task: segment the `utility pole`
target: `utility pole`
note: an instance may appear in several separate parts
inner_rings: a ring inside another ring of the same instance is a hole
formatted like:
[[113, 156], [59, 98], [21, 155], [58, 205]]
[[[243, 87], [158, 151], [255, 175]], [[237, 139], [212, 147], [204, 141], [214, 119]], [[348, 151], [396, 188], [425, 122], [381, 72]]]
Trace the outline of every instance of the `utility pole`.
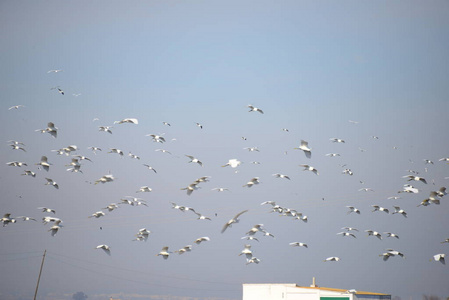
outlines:
[[39, 284], [40, 280], [43, 267], [45, 259], [46, 253], [46, 249], [45, 249], [42, 260], [39, 273], [38, 279], [36, 287], [34, 296], [34, 300], [36, 300]]

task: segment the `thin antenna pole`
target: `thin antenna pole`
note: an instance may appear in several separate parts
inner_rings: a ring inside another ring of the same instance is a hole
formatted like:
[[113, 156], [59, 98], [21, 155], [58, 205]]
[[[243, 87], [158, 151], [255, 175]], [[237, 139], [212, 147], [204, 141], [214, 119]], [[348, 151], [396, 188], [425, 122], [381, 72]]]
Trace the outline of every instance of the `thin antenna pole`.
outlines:
[[39, 273], [38, 279], [36, 287], [34, 296], [34, 300], [36, 300], [39, 284], [40, 280], [43, 267], [46, 254], [46, 249], [45, 249], [42, 260]]

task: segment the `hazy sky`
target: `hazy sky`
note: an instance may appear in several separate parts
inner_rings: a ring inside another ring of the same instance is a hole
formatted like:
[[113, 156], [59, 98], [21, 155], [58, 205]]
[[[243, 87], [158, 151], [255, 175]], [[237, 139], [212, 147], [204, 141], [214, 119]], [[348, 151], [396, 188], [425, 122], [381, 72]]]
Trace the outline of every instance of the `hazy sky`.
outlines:
[[[449, 297], [449, 267], [429, 259], [439, 253], [449, 254], [449, 229], [447, 196], [441, 199], [441, 205], [418, 206], [431, 192], [449, 184], [449, 164], [438, 159], [449, 156], [449, 97], [449, 3], [445, 1], [98, 1], [61, 0], [55, 1], [0, 1], [0, 32], [2, 53], [0, 57], [1, 139], [0, 185], [1, 189], [0, 215], [28, 216], [38, 220], [14, 223], [0, 228], [0, 299], [32, 299], [44, 249], [48, 249], [39, 290], [39, 299], [70, 299], [75, 292], [84, 291], [92, 300], [114, 296], [129, 299], [159, 295], [241, 299], [242, 283], [295, 283], [309, 286], [314, 276], [320, 286], [386, 293], [406, 299], [420, 299], [423, 294]], [[71, 157], [50, 151], [76, 144], [76, 154], [88, 156], [92, 161], [81, 160], [83, 173], [66, 172]], [[308, 223], [270, 212], [270, 205], [259, 205], [266, 200], [307, 215]], [[48, 231], [53, 224], [42, 225], [42, 218], [51, 214], [36, 209], [42, 206], [54, 209], [64, 225], [54, 237]], [[119, 203], [124, 196], [142, 197], [149, 207], [124, 205], [111, 212], [102, 209], [111, 203]], [[414, 170], [428, 182], [411, 182], [420, 192], [416, 194], [397, 193], [407, 183], [408, 170]], [[275, 238], [256, 233], [259, 242], [241, 240], [254, 224], [262, 224]], [[174, 253], [166, 260], [156, 254], [166, 245], [171, 252], [191, 244], [192, 251], [181, 255]], [[193, 208], [213, 220], [197, 220], [195, 213], [172, 209], [170, 201]], [[182, 189], [203, 175], [212, 177], [189, 196]], [[246, 265], [245, 256], [238, 256], [247, 243], [261, 263]], [[220, 234], [223, 225], [238, 212], [247, 210], [240, 222]], [[403, 252], [406, 258], [394, 257], [385, 262], [378, 256], [390, 248]], [[58, 129], [57, 138], [34, 131], [45, 127], [52, 121]], [[313, 150], [311, 159], [295, 149], [303, 138]], [[359, 228], [356, 239], [337, 235], [344, 226]], [[141, 227], [152, 231], [147, 241], [132, 241]], [[52, 164], [48, 173], [35, 165], [44, 154]], [[95, 181], [107, 173], [114, 174], [114, 182], [94, 185]], [[234, 157], [244, 163], [236, 169], [220, 167]], [[12, 149], [7, 140], [23, 141], [26, 152]], [[167, 143], [155, 143], [146, 134], [164, 134]], [[260, 177], [260, 184], [250, 188], [242, 186], [253, 177]], [[125, 118], [138, 118], [139, 124], [112, 124]], [[111, 246], [111, 256], [94, 248], [102, 243]], [[408, 212], [408, 218], [392, 213], [396, 204]], [[363, 232], [372, 229], [384, 235], [382, 241]], [[390, 214], [372, 211], [372, 204], [390, 209]], [[298, 165], [310, 164], [319, 170], [318, 176]], [[203, 161], [203, 167], [190, 162], [186, 155], [192, 155]], [[110, 147], [122, 149], [125, 157], [108, 153]], [[18, 168], [5, 165], [14, 160], [29, 164]], [[100, 209], [107, 213], [103, 218], [87, 218]], [[57, 181], [59, 190], [45, 184], [47, 177]], [[361, 210], [361, 215], [347, 213], [350, 204]], [[192, 241], [205, 235], [211, 240], [197, 245]], [[142, 186], [152, 187], [152, 193], [135, 193]], [[307, 242], [308, 248], [288, 246], [292, 242]], [[113, 126], [111, 134], [99, 131], [98, 126]], [[328, 256], [339, 256], [340, 262], [322, 262]], [[21, 176], [26, 169], [36, 172], [36, 177]], [[248, 112], [249, 103], [265, 112]], [[274, 173], [287, 174], [291, 180], [273, 177]], [[384, 232], [395, 232], [400, 238], [387, 238]], [[329, 138], [343, 138], [346, 143], [332, 143]], [[94, 145], [103, 149], [95, 155], [89, 148]], [[353, 177], [341, 173], [346, 167], [353, 171]], [[211, 190], [216, 187], [230, 188], [225, 193]], [[261, 152], [250, 152], [244, 147], [257, 147]], [[140, 156], [140, 160], [129, 158], [129, 152]], [[153, 165], [157, 173], [147, 169], [143, 164]], [[64, 96], [52, 88], [58, 86], [64, 91]], [[342, 156], [326, 157], [326, 153], [338, 153]], [[165, 148], [173, 154], [154, 151]], [[26, 106], [9, 110], [12, 105]], [[435, 164], [424, 164], [428, 158]]]

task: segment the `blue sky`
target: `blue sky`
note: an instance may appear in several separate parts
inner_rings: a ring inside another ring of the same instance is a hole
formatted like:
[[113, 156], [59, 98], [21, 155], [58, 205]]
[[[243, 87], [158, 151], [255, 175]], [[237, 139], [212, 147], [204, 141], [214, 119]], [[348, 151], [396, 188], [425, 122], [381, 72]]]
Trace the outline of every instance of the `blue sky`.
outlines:
[[[447, 266], [428, 260], [438, 253], [449, 254], [448, 245], [439, 243], [449, 237], [447, 198], [438, 206], [416, 207], [432, 191], [448, 185], [448, 164], [437, 160], [448, 156], [448, 43], [449, 4], [445, 1], [284, 1], [280, 3], [269, 1], [4, 1], [0, 2], [0, 32], [2, 43], [0, 83], [2, 138], [0, 174], [2, 195], [0, 214], [35, 217], [39, 222], [19, 222], [0, 228], [1, 267], [10, 271], [0, 276], [1, 298], [31, 300], [43, 250], [48, 251], [39, 293], [40, 299], [69, 298], [77, 291], [84, 291], [91, 299], [120, 294], [125, 298], [163, 295], [241, 299], [241, 283], [295, 283], [308, 286], [315, 275], [320, 286], [382, 292], [409, 299], [420, 299], [423, 294], [448, 297]], [[261, 263], [248, 265], [240, 253], [246, 242], [240, 239], [255, 224], [261, 223], [275, 238], [259, 236], [260, 243], [250, 242]], [[128, 195], [143, 197], [149, 206], [124, 206], [96, 220], [87, 216]], [[82, 174], [65, 171], [71, 159], [50, 151], [77, 144], [76, 154], [88, 156], [93, 162], [82, 162]], [[64, 226], [53, 238], [40, 220], [45, 215], [36, 208], [42, 206], [55, 208]], [[308, 215], [308, 223], [281, 217], [259, 203], [270, 200]], [[402, 189], [409, 168], [427, 179], [428, 185], [416, 181], [419, 194], [400, 194], [401, 200], [386, 200]], [[164, 245], [175, 251], [202, 236], [209, 236], [212, 241], [193, 246], [192, 252], [181, 255], [174, 253], [166, 260], [155, 256]], [[172, 210], [170, 202], [190, 206], [213, 219], [209, 221], [197, 220], [194, 214]], [[372, 212], [371, 205], [381, 205], [392, 211], [395, 204], [408, 211], [408, 217]], [[212, 177], [189, 197], [181, 189], [203, 175]], [[53, 121], [59, 130], [57, 139], [34, 131]], [[222, 225], [240, 211], [247, 209], [240, 222], [221, 235]], [[397, 233], [401, 239], [367, 237], [366, 229]], [[378, 256], [389, 247], [403, 252], [407, 258], [394, 257], [385, 262]], [[344, 225], [358, 228], [357, 240], [336, 235]], [[145, 243], [133, 241], [138, 230], [144, 227], [153, 232]], [[34, 165], [45, 154], [53, 165], [48, 173]], [[298, 148], [301, 139], [308, 141], [313, 153], [309, 160]], [[244, 162], [237, 170], [220, 167], [233, 157]], [[117, 178], [114, 182], [95, 185], [91, 183], [110, 172]], [[11, 149], [6, 140], [23, 141], [27, 152]], [[319, 176], [303, 171], [299, 164], [309, 164], [319, 169]], [[163, 134], [167, 143], [154, 143], [146, 134]], [[249, 189], [242, 186], [255, 175], [262, 183]], [[112, 124], [125, 118], [138, 118], [139, 124]], [[44, 185], [46, 176], [56, 180], [60, 190]], [[348, 204], [360, 208], [362, 215], [346, 214]], [[112, 255], [93, 249], [100, 244], [109, 244]], [[7, 167], [9, 161], [25, 161], [29, 167]], [[290, 247], [289, 242], [307, 242], [309, 249]], [[190, 163], [187, 154], [203, 160], [203, 167]], [[334, 264], [322, 262], [328, 256], [339, 256], [342, 260]], [[123, 149], [125, 157], [107, 153], [109, 148]], [[151, 193], [134, 193], [144, 184], [154, 189]], [[114, 126], [112, 134], [98, 131], [98, 126]], [[248, 112], [248, 103], [262, 109], [265, 113]], [[20, 175], [25, 169], [37, 172], [36, 178]], [[290, 181], [273, 177], [274, 172], [290, 175]], [[99, 146], [104, 150], [94, 155], [88, 146]], [[344, 145], [328, 141], [332, 137], [345, 139]], [[230, 192], [211, 191], [215, 187], [229, 187]], [[343, 168], [351, 168], [354, 176], [342, 175]], [[248, 152], [244, 147], [258, 147], [261, 152]], [[140, 160], [130, 159], [128, 151], [140, 156]], [[64, 90], [65, 96], [50, 88], [57, 86]], [[325, 157], [330, 152], [341, 153], [341, 157]], [[146, 169], [143, 164], [151, 164], [158, 173]], [[172, 155], [154, 151], [161, 148], [171, 151]], [[426, 166], [423, 159], [431, 159], [435, 164]], [[7, 110], [18, 103], [26, 107]], [[53, 69], [63, 69], [58, 73], [46, 73]], [[374, 192], [358, 191], [370, 187]]]

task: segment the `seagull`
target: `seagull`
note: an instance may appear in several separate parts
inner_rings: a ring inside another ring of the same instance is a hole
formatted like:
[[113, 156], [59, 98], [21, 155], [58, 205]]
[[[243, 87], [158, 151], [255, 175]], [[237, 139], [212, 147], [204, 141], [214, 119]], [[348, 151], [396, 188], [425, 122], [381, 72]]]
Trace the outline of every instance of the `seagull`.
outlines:
[[251, 259], [252, 257], [251, 245], [247, 244], [244, 247], [244, 248], [239, 255], [239, 256], [244, 255], [245, 255], [247, 259]]
[[197, 239], [193, 242], [199, 245], [200, 244], [203, 242], [208, 241], [210, 241], [210, 238], [208, 237], [201, 237]]
[[353, 212], [357, 213], [358, 214], [362, 213], [360, 211], [360, 210], [352, 206], [345, 206], [350, 209], [350, 210], [346, 213], [349, 214]]
[[438, 261], [444, 265], [445, 265], [445, 254], [437, 254], [433, 256], [433, 259], [436, 261]]
[[58, 87], [52, 87], [51, 90], [57, 89], [58, 90], [58, 94], [59, 93], [62, 95], [64, 95], [64, 91]]
[[196, 219], [201, 220], [210, 220], [212, 219], [208, 217], [194, 211], [193, 212], [199, 217]]
[[110, 256], [111, 255], [110, 251], [110, 247], [108, 245], [102, 244], [103, 245], [99, 245], [94, 249], [101, 249], [107, 254]]
[[177, 250], [173, 252], [177, 252], [180, 255], [186, 252], [190, 252], [192, 249], [192, 245], [187, 245], [182, 248], [178, 250]]
[[167, 126], [171, 126], [171, 124], [167, 122], [162, 122], [163, 124]]
[[340, 156], [340, 154], [336, 153], [329, 153], [324, 156], [333, 157]]
[[293, 149], [301, 150], [304, 151], [305, 154], [307, 158], [311, 158], [311, 148], [309, 148], [308, 143], [307, 141], [301, 140], [301, 143], [299, 147]]
[[353, 233], [347, 232], [340, 232], [336, 234], [338, 235], [342, 235], [343, 237], [348, 236], [352, 236], [353, 238], [357, 238], [356, 237]]
[[131, 153], [130, 151], [128, 154], [129, 157], [133, 158], [131, 159], [136, 159], [140, 160], [140, 157], [136, 155]]
[[259, 264], [260, 261], [261, 260], [253, 256], [251, 259], [247, 259], [247, 261], [246, 265], [253, 263], [258, 264]]
[[142, 164], [145, 166], [150, 170], [151, 170], [155, 173], [157, 173], [157, 171], [151, 166], [147, 164]]
[[363, 191], [367, 192], [370, 191], [374, 192], [375, 191], [371, 188], [362, 188], [357, 191]]
[[399, 239], [399, 236], [396, 234], [388, 232], [384, 232], [385, 235], [386, 233], [387, 237], [394, 237], [398, 239]]
[[122, 150], [115, 148], [108, 148], [112, 151], [107, 152], [110, 153], [116, 153], [120, 155], [121, 156], [125, 155], [124, 154]]
[[106, 209], [110, 212], [114, 210], [115, 209], [119, 208], [119, 207], [116, 203], [112, 203], [107, 206], [102, 209]]
[[57, 224], [62, 223], [62, 220], [58, 218], [46, 216], [47, 217], [42, 218], [44, 225], [45, 225], [50, 222], [59, 223]]
[[444, 161], [449, 162], [449, 157], [445, 157], [447, 158], [442, 158], [438, 160], [440, 161]]
[[384, 261], [387, 261], [389, 257], [395, 256], [399, 256], [404, 257], [404, 254], [398, 251], [391, 249], [387, 249], [387, 252], [383, 253], [380, 255], [378, 256], [382, 256]]
[[86, 160], [91, 162], [93, 161], [89, 158], [85, 156], [79, 155], [71, 155], [75, 157], [76, 157], [80, 160]]
[[3, 223], [3, 227], [4, 227], [10, 223], [16, 223], [16, 220], [13, 218], [11, 218], [11, 214], [9, 213], [5, 213], [7, 214], [4, 214], [3, 218], [0, 219], [0, 223], [1, 222]]
[[54, 236], [56, 235], [59, 230], [59, 229], [63, 227], [64, 226], [59, 224], [63, 221], [59, 220], [56, 220], [54, 225], [47, 231], [51, 232], [51, 235]]
[[330, 142], [331, 141], [335, 143], [344, 143], [346, 142], [342, 139], [336, 138], [330, 138]]
[[256, 147], [244, 147], [246, 148], [242, 148], [249, 151], [250, 152], [260, 152], [258, 148]]
[[434, 162], [428, 159], [424, 159], [425, 164], [434, 164]]
[[157, 149], [154, 151], [165, 153], [171, 154], [172, 153], [168, 151], [163, 149]]
[[259, 178], [260, 177], [255, 177], [253, 178], [244, 185], [242, 186], [245, 187], [245, 186], [249, 188], [252, 187], [252, 186], [260, 183]]
[[340, 229], [344, 229], [348, 231], [357, 231], [358, 233], [359, 230], [355, 228], [349, 227], [344, 227]]
[[254, 112], [252, 111], [257, 112], [258, 112], [262, 114], [264, 114], [264, 112], [260, 109], [256, 107], [255, 107], [252, 105], [250, 105], [246, 106], [250, 109], [249, 112]]
[[189, 195], [190, 196], [194, 190], [196, 190], [200, 187], [197, 187], [197, 183], [194, 183], [190, 184], [186, 187], [185, 188], [181, 188], [181, 190], [185, 190], [187, 191], [187, 195]]
[[365, 232], [367, 232], [369, 236], [375, 236], [379, 239], [381, 240], [382, 238], [381, 234], [379, 232], [371, 230], [365, 230]]
[[389, 210], [383, 207], [376, 205], [370, 205], [375, 209], [371, 212], [380, 211], [382, 211], [388, 214], [389, 214]]
[[447, 194], [446, 189], [446, 187], [442, 187], [437, 191], [436, 192], [439, 197], [442, 197], [446, 195]]
[[277, 173], [271, 175], [277, 178], [284, 178], [290, 180], [289, 176], [283, 174]]
[[193, 163], [191, 162], [199, 164], [202, 168], [203, 164], [203, 163], [198, 159], [190, 155], [184, 155], [190, 159], [189, 163]]
[[166, 142], [165, 138], [161, 135], [152, 134], [148, 134], [145, 136], [151, 136], [153, 141], [153, 142], [162, 143]]
[[48, 73], [58, 73], [64, 71], [61, 69], [53, 69], [55, 70], [50, 70], [46, 72]]
[[103, 211], [98, 211], [94, 213], [90, 216], [87, 218], [91, 218], [96, 217], [94, 218], [99, 218], [106, 215], [105, 214]]
[[348, 121], [353, 124], [357, 124], [360, 122], [356, 121], [350, 120]]
[[110, 129], [114, 127], [112, 126], [100, 126], [98, 127], [100, 132], [101, 131], [107, 132], [111, 134], [112, 134], [112, 131]]
[[449, 243], [449, 238], [448, 238], [443, 241], [439, 243]]
[[38, 221], [35, 219], [30, 217], [24, 216], [20, 216], [16, 218], [20, 218], [24, 221], [28, 221], [32, 220], [33, 221]]
[[333, 261], [338, 261], [341, 259], [338, 257], [329, 257], [325, 259], [324, 262]]
[[221, 232], [222, 233], [224, 233], [227, 228], [232, 226], [232, 224], [240, 222], [239, 221], [238, 217], [249, 210], [245, 210], [240, 212], [231, 219], [226, 223], [225, 224], [222, 229]]
[[389, 200], [396, 200], [402, 198], [398, 196], [392, 196], [387, 198]]
[[114, 121], [114, 124], [120, 124], [127, 123], [138, 124], [138, 120], [134, 118], [126, 118], [120, 121]]
[[263, 224], [257, 224], [253, 226], [246, 234], [248, 236], [252, 236], [256, 234], [257, 232], [262, 230]]
[[290, 131], [286, 128], [282, 128], [282, 131], [288, 132]]
[[342, 174], [347, 174], [351, 176], [353, 175], [353, 171], [352, 173], [351, 169], [346, 169], [342, 171]]
[[19, 109], [21, 107], [26, 107], [23, 105], [17, 105], [13, 106], [9, 108], [8, 109], [8, 110], [15, 109]]
[[419, 193], [419, 189], [416, 188], [410, 185], [406, 184], [405, 184], [402, 191], [398, 191], [398, 193], [406, 192], [407, 193]]
[[199, 124], [201, 123], [196, 123], [196, 124], [201, 130], [203, 127], [203, 125]]
[[420, 181], [426, 184], [427, 184], [427, 182], [424, 178], [416, 176], [410, 175], [405, 175], [407, 176], [402, 176], [402, 178], [409, 178], [408, 181]]
[[48, 158], [46, 156], [42, 156], [41, 159], [42, 160], [38, 163], [35, 164], [38, 165], [42, 166], [44, 170], [49, 171], [50, 165], [52, 164], [48, 163]]
[[395, 212], [391, 213], [394, 214], [398, 213], [401, 214], [405, 217], [407, 217], [407, 213], [402, 209], [401, 210], [399, 206], [392, 206], [395, 208]]
[[216, 187], [218, 188], [214, 188], [210, 190], [215, 190], [219, 192], [228, 191], [230, 190], [228, 188], [218, 187], [220, 188]]
[[308, 248], [308, 245], [304, 243], [298, 242], [293, 242], [288, 244], [291, 246], [296, 246]]
[[168, 248], [168, 246], [164, 246], [162, 249], [156, 256], [162, 256], [165, 260], [168, 259], [169, 255], [173, 252], [168, 251], [169, 246]]
[[54, 214], [57, 212], [53, 209], [44, 207], [38, 207], [37, 209], [43, 210], [41, 211], [44, 212], [50, 212]]
[[236, 159], [229, 159], [228, 163], [227, 163], [221, 167], [231, 166], [231, 168], [235, 168], [241, 165], [242, 162]]
[[101, 178], [95, 181], [95, 184], [97, 184], [101, 182], [102, 183], [110, 182], [114, 180], [114, 178], [112, 174], [108, 174], [101, 177]]
[[145, 241], [148, 239], [149, 235], [152, 232], [150, 231], [145, 228], [141, 228], [140, 230], [139, 228], [139, 231], [137, 235], [139, 238], [139, 236], [143, 238], [144, 242]]
[[49, 122], [48, 124], [47, 122], [47, 128], [45, 129], [47, 133], [49, 133], [52, 137], [56, 138], [57, 136], [57, 132], [58, 128], [56, 127], [55, 126], [53, 122]]
[[255, 240], [255, 241], [259, 242], [259, 240], [253, 236], [243, 236], [245, 237], [241, 237], [241, 239], [251, 240]]
[[24, 162], [12, 161], [14, 162], [11, 162], [5, 163], [9, 166], [14, 166], [19, 167], [26, 166], [28, 165]]
[[47, 185], [51, 185], [55, 187], [57, 189], [59, 189], [59, 187], [57, 183], [51, 179], [49, 178], [44, 178], [48, 181], [44, 184]]
[[303, 171], [312, 171], [314, 174], [319, 175], [318, 170], [312, 166], [305, 164], [304, 165], [300, 165], [298, 166], [304, 167]]
[[95, 155], [96, 155], [96, 151], [102, 151], [102, 149], [98, 147], [96, 147], [90, 146], [92, 147], [88, 147], [88, 149], [92, 150]]
[[25, 170], [23, 174], [20, 175], [26, 175], [34, 177], [36, 177], [36, 173], [32, 171], [28, 170]]

